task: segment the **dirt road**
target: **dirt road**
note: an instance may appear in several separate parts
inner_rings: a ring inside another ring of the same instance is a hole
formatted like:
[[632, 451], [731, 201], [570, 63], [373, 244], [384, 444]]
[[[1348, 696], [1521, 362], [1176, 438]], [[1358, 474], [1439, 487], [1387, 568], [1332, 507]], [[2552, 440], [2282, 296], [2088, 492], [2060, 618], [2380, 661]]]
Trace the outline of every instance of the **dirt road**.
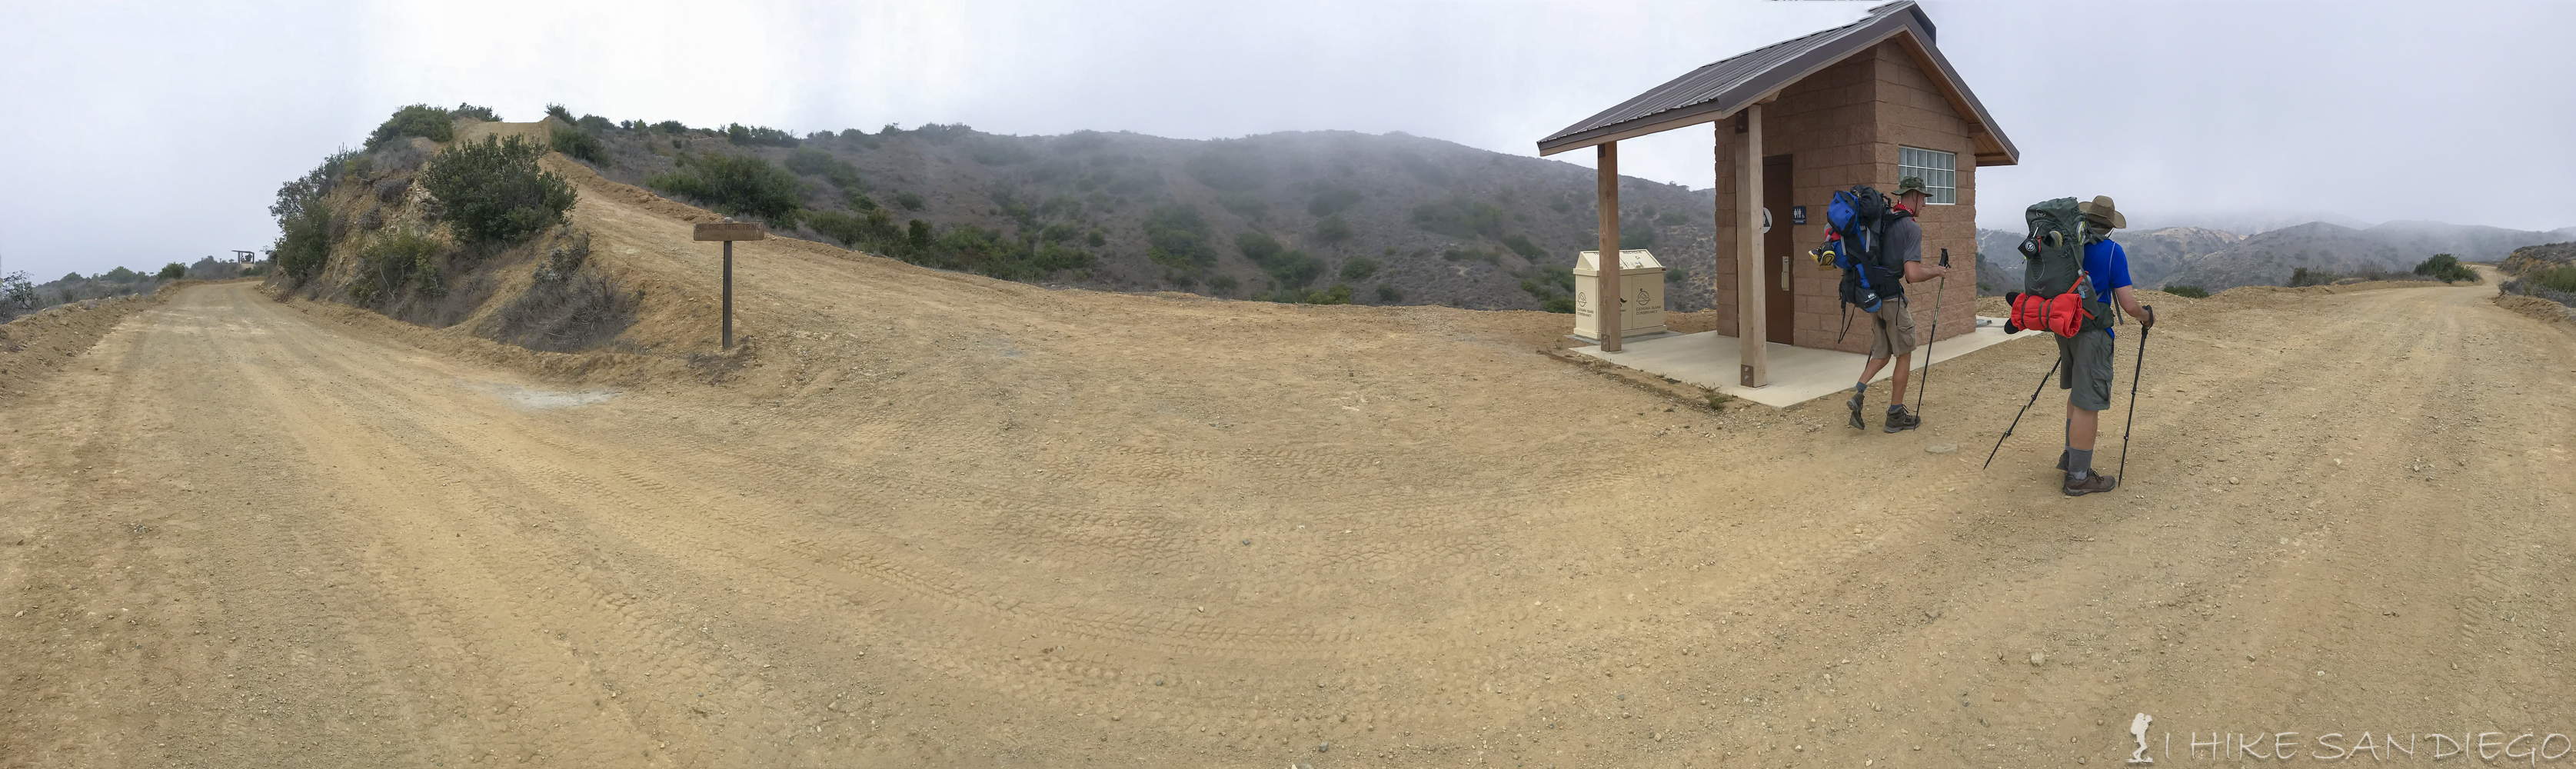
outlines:
[[[0, 399], [0, 766], [1208, 765], [1213, 766], [2049, 766], [2126, 759], [2132, 713], [2153, 713], [2161, 763], [2188, 762], [2184, 734], [2327, 733], [2576, 732], [2567, 631], [2576, 610], [2576, 530], [2568, 491], [2576, 337], [2489, 304], [2490, 286], [2214, 299], [2173, 307], [2155, 335], [2127, 489], [2073, 500], [2053, 493], [2059, 395], [2052, 389], [1988, 472], [1975, 465], [2054, 353], [2044, 342], [2005, 343], [1938, 370], [1926, 431], [1896, 435], [1842, 429], [1838, 404], [1701, 412], [1531, 352], [1558, 319], [1432, 309], [1314, 308], [1033, 291], [1033, 309], [951, 308], [992, 325], [938, 337], [877, 302], [769, 325], [768, 378], [716, 387], [683, 378], [594, 391], [432, 352], [419, 336], [236, 284], [198, 287], [127, 320], [67, 370]], [[2118, 460], [2111, 418], [2101, 460]]]

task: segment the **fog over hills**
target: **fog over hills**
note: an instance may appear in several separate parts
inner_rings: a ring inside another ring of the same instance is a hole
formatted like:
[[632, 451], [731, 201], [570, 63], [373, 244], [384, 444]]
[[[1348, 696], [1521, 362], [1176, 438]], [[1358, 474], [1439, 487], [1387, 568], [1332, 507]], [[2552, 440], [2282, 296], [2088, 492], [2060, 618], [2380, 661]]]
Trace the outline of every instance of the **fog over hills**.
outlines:
[[[1214, 141], [1086, 131], [1054, 136], [1000, 136], [957, 125], [797, 133], [736, 125], [718, 129], [563, 115], [557, 131], [584, 137], [595, 150], [571, 153], [610, 178], [724, 209], [717, 192], [671, 181], [674, 176], [717, 174], [727, 160], [757, 160], [789, 202], [754, 212], [784, 232], [941, 267], [1037, 283], [1114, 290], [1180, 290], [1230, 298], [1569, 310], [1574, 254], [1596, 244], [1592, 170], [1560, 161], [1509, 155], [1401, 133], [1283, 132]], [[2283, 214], [2197, 217], [2200, 223], [2123, 230], [2134, 281], [2140, 286], [2199, 285], [2211, 289], [2286, 282], [2295, 268], [2332, 271], [2403, 270], [2436, 253], [2493, 262], [2517, 247], [2567, 240], [2576, 228], [2544, 233], [2416, 220], [2367, 226], [2340, 215], [2276, 228]], [[1713, 200], [1709, 190], [1622, 178], [1622, 244], [1653, 250], [1666, 265], [1668, 306], [1685, 312], [1711, 306]], [[2020, 286], [2019, 231], [1980, 229], [1984, 289], [1997, 293]]]
[[[1597, 247], [1593, 170], [1554, 160], [1518, 157], [1400, 133], [1284, 132], [1221, 140], [1178, 140], [1131, 133], [1078, 132], [1055, 136], [1005, 136], [953, 125], [795, 134], [767, 129], [712, 130], [582, 118], [581, 129], [605, 147], [590, 163], [606, 176], [696, 202], [709, 201], [656, 180], [691, 158], [757, 156], [795, 173], [798, 214], [771, 220], [780, 230], [927, 264], [1035, 282], [1114, 290], [1181, 290], [1219, 296], [1288, 300], [1348, 285], [1350, 301], [1367, 304], [1442, 304], [1489, 309], [1541, 309], [1569, 295], [1575, 253]], [[1712, 272], [1710, 191], [1623, 177], [1623, 243], [1650, 249], [1670, 268], [1668, 302], [1677, 309], [1705, 309], [1713, 298], [1703, 279]], [[928, 246], [907, 248], [910, 221], [930, 228]]]

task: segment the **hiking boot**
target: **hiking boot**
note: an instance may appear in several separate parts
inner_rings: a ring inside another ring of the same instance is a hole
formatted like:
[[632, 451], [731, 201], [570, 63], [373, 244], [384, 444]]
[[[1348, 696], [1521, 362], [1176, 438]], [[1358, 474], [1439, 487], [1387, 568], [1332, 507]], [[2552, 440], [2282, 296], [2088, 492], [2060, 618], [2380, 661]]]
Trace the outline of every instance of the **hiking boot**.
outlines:
[[2107, 492], [2113, 490], [2118, 485], [2115, 479], [2097, 472], [2088, 474], [2082, 481], [2066, 480], [2061, 489], [2066, 496], [2079, 496], [2091, 493]]
[[1854, 429], [1867, 429], [1862, 412], [1864, 403], [1863, 401], [1864, 393], [1856, 393], [1846, 403], [1850, 413], [1849, 424]]
[[1920, 423], [1919, 417], [1908, 412], [1901, 404], [1886, 414], [1884, 432], [1893, 433], [1917, 428]]

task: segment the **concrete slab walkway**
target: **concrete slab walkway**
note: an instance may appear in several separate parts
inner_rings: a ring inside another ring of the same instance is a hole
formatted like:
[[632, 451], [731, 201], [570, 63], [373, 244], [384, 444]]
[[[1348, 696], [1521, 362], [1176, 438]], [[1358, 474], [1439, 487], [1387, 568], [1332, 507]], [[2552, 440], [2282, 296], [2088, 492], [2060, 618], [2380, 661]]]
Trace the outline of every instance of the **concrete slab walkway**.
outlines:
[[[1768, 358], [1770, 385], [1758, 389], [1739, 386], [1739, 340], [1710, 331], [1627, 340], [1622, 352], [1602, 354], [1597, 345], [1575, 348], [1573, 352], [1682, 382], [1705, 387], [1762, 404], [1783, 408], [1847, 390], [1863, 368], [1865, 357], [1861, 354], [1770, 343]], [[2003, 330], [2003, 318], [1980, 318], [1980, 325], [1970, 333], [1944, 339], [1934, 346], [1934, 364], [2012, 339], [2047, 339], [2049, 334], [2037, 331], [2008, 336]], [[1896, 370], [1892, 365], [1883, 369], [1873, 381], [1888, 381]], [[1918, 356], [1915, 367], [1924, 365]]]

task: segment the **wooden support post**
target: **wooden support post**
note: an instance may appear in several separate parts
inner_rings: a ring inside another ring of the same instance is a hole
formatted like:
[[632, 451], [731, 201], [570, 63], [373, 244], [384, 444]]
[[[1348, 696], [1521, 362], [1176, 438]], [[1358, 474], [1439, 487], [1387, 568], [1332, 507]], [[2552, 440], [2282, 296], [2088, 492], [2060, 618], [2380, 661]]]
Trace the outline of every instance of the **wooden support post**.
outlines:
[[722, 348], [728, 350], [732, 347], [732, 282], [733, 242], [737, 240], [765, 240], [765, 226], [759, 223], [736, 223], [729, 218], [721, 223], [697, 223], [693, 229], [693, 239], [699, 241], [722, 241], [722, 260], [721, 340]]
[[1763, 260], [1763, 201], [1762, 108], [1758, 103], [1744, 107], [1745, 129], [1737, 135], [1736, 174], [1737, 241], [1736, 246], [1736, 279], [1741, 387], [1767, 387], [1766, 269]]
[[1597, 283], [1599, 295], [1593, 298], [1593, 310], [1602, 352], [1622, 352], [1625, 320], [1625, 298], [1621, 282], [1623, 262], [1620, 255], [1617, 151], [1616, 141], [1597, 144], [1597, 181], [1599, 276]]
[[721, 312], [722, 318], [721, 349], [730, 351], [732, 339], [732, 286], [733, 240], [723, 241], [722, 288], [722, 299]]

